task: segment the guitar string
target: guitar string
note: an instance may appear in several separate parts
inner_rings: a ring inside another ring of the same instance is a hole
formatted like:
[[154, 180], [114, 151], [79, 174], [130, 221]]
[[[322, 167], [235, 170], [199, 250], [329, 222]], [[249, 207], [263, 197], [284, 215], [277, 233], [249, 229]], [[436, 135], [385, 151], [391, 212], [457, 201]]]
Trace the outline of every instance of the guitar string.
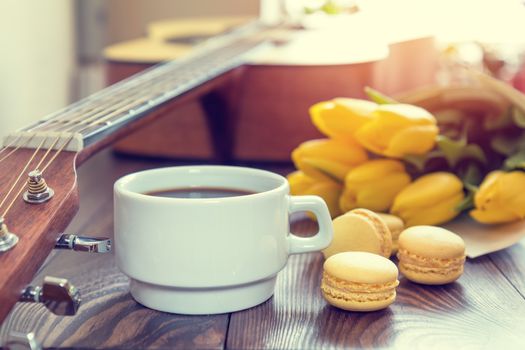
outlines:
[[[137, 92], [145, 86], [141, 84], [143, 80], [150, 80], [147, 84], [152, 82], [167, 69], [172, 68], [168, 62], [162, 65], [157, 65], [147, 69], [137, 74], [123, 80], [84, 99], [79, 101], [73, 105], [56, 112], [49, 116], [45, 117], [41, 123], [28, 130], [29, 131], [36, 129], [43, 130], [53, 124], [64, 122], [64, 117], [72, 114], [78, 116], [72, 120], [66, 120], [66, 123], [73, 122], [83, 118], [84, 114], [78, 112], [86, 112], [81, 109], [87, 107], [87, 111], [96, 112], [103, 111], [113, 104], [120, 96], [138, 87]], [[96, 106], [90, 105], [93, 101], [97, 102]], [[103, 103], [101, 105], [101, 99]]]
[[[75, 118], [64, 121], [63, 119], [49, 120], [37, 126], [36, 130], [49, 128], [49, 124], [58, 123], [64, 123], [58, 129], [66, 127], [66, 131], [73, 131], [79, 126], [78, 122], [82, 120], [83, 127], [75, 132], [81, 132], [88, 129], [121, 113], [136, 105], [147, 101], [152, 98], [152, 95], [130, 102], [132, 98], [139, 95], [143, 96], [144, 86], [140, 84], [139, 79], [135, 79], [129, 86], [122, 84], [116, 97], [114, 91], [112, 98], [105, 103], [107, 104], [119, 97], [127, 94], [126, 98], [113, 105], [113, 110], [107, 115], [107, 107], [103, 104], [94, 108], [87, 106], [90, 112], [87, 117], [83, 112]], [[172, 70], [173, 67], [167, 64], [160, 69], [153, 70], [153, 74], [148, 77], [144, 74], [145, 79], [149, 80], [145, 85], [152, 85], [154, 93], [158, 94], [162, 88], [166, 88], [161, 83], [171, 78], [168, 73], [160, 79], [156, 79], [166, 70]], [[35, 151], [20, 173], [4, 198], [0, 203], [0, 208], [3, 206], [28, 168], [31, 164], [47, 139], [48, 138], [44, 138]], [[55, 153], [42, 170], [43, 173], [50, 166], [71, 140], [73, 136], [71, 136]], [[77, 111], [85, 108], [89, 101], [89, 99], [73, 108], [62, 110], [67, 113], [58, 113], [57, 116], [65, 116], [76, 110]], [[60, 135], [53, 143], [40, 160], [36, 167], [37, 170], [43, 163], [59, 140]], [[9, 204], [3, 214], [4, 218], [14, 203], [26, 186], [22, 186], [17, 194]], [[5, 159], [22, 146], [18, 146], [0, 161]], [[21, 135], [12, 142], [16, 142]], [[171, 82], [171, 86], [176, 82]], [[108, 94], [113, 91], [107, 91]], [[53, 131], [57, 131], [55, 127]], [[5, 151], [6, 147], [1, 152]]]
[[[124, 84], [120, 86], [120, 94], [128, 93], [127, 99], [119, 102], [109, 114], [104, 109], [105, 106], [99, 106], [98, 110], [102, 109], [104, 111], [98, 112], [96, 108], [90, 112], [97, 111], [86, 119], [84, 114], [73, 119], [67, 120], [64, 123], [63, 119], [52, 120], [51, 123], [57, 123], [61, 122], [65, 124], [74, 124], [65, 128], [68, 130], [74, 131], [73, 130], [78, 127], [79, 117], [83, 119], [83, 127], [75, 132], [81, 132], [94, 126], [110, 119], [129, 109], [129, 107], [148, 101], [151, 97], [136, 100], [132, 103], [129, 102], [129, 99], [134, 96], [139, 94], [143, 96], [144, 86], [140, 84], [140, 79], [135, 79], [130, 85], [129, 87]], [[143, 75], [144, 79], [149, 80], [146, 85], [154, 85], [154, 91], [156, 95], [162, 91], [163, 89], [166, 94], [166, 85], [160, 84], [170, 79], [169, 74], [164, 75], [160, 80], [156, 79], [165, 70], [174, 70], [168, 63], [162, 67], [153, 70], [151, 76]], [[70, 139], [64, 142], [64, 143], [48, 162], [45, 167], [46, 170], [70, 141], [72, 137]], [[42, 164], [58, 141], [59, 137], [57, 139], [44, 155], [37, 166], [37, 168]], [[45, 138], [35, 152], [29, 162], [24, 168], [23, 172], [25, 172], [39, 149], [40, 149], [45, 141]], [[17, 180], [6, 196], [7, 198], [9, 196], [23, 174], [17, 178]], [[6, 197], [0, 204], [0, 208], [5, 203]], [[169, 73], [175, 73], [179, 66], [175, 66], [176, 69]], [[176, 81], [168, 82], [173, 86]], [[81, 102], [78, 109], [82, 109], [82, 104]], [[135, 93], [130, 96], [130, 92]], [[113, 91], [108, 91], [105, 93], [109, 93]], [[19, 193], [24, 189], [22, 187]], [[116, 98], [113, 95], [113, 100]], [[8, 207], [10, 208], [12, 204]]]
[[[199, 65], [195, 62], [189, 66], [184, 67], [175, 65], [165, 64], [161, 66], [155, 66], [150, 69], [157, 68], [156, 73], [149, 76], [140, 76], [141, 80], [147, 80], [145, 84], [141, 81], [137, 81], [129, 86], [122, 86], [113, 93], [110, 99], [102, 104], [99, 103], [97, 107], [89, 109], [88, 119], [86, 121], [86, 114], [78, 110], [66, 111], [67, 113], [62, 114], [60, 119], [53, 120], [47, 122], [56, 123], [61, 123], [64, 125], [52, 128], [56, 131], [66, 127], [66, 129], [60, 131], [66, 131], [71, 127], [75, 128], [79, 122], [89, 123], [93, 126], [101, 122], [101, 114], [104, 120], [110, 119], [104, 114], [108, 112], [108, 104], [113, 103], [111, 113], [111, 117], [115, 116], [129, 108], [140, 104], [149, 100], [153, 100], [177, 86], [176, 83], [182, 84], [191, 80], [190, 78], [195, 76], [193, 69]], [[148, 87], [153, 87], [153, 91], [144, 97], [144, 90]], [[53, 126], [52, 125], [39, 125], [37, 129], [44, 130]], [[180, 70], [179, 82], [175, 81], [173, 75]], [[69, 112], [75, 112], [72, 119], [63, 119], [63, 117], [68, 116]], [[125, 96], [115, 106], [114, 101], [123, 95]], [[137, 101], [136, 97], [143, 97]], [[201, 60], [207, 58], [203, 57]]]
[[[137, 101], [133, 104], [129, 104], [131, 97], [144, 96], [145, 88], [151, 86], [156, 95], [149, 93], [149, 98], [153, 100], [166, 92], [167, 85], [161, 84], [168, 82], [170, 90], [174, 88], [174, 83], [183, 84], [188, 82], [195, 78], [197, 72], [206, 75], [201, 66], [209, 66], [212, 70], [220, 67], [219, 62], [230, 61], [232, 57], [236, 57], [241, 53], [246, 51], [246, 42], [241, 42], [240, 45], [231, 47], [226, 51], [222, 48], [215, 48], [203, 55], [193, 57], [190, 64], [184, 65], [185, 61], [177, 60], [156, 65], [123, 80], [49, 116], [41, 120], [41, 123], [27, 130], [39, 129], [44, 130], [56, 124], [62, 123], [66, 130], [71, 126], [75, 128], [82, 119], [86, 116], [84, 112], [88, 111], [91, 115], [88, 121], [94, 126], [100, 111], [105, 114], [109, 103], [115, 107], [114, 102], [124, 95], [124, 99], [119, 102], [118, 106], [126, 105], [130, 106], [137, 105]], [[93, 102], [97, 102], [97, 108], [89, 105]], [[181, 80], [173, 81], [173, 74]], [[118, 114], [114, 109], [112, 117]], [[63, 119], [67, 116], [72, 116], [72, 119]], [[249, 48], [254, 46], [252, 42]], [[105, 121], [111, 117], [105, 117]], [[147, 101], [143, 99], [138, 102]], [[180, 76], [175, 74], [180, 72]]]
[[73, 138], [73, 134], [69, 139], [65, 141], [63, 145], [59, 148], [48, 162], [44, 167], [41, 172], [44, 173], [46, 169], [50, 166], [57, 157], [65, 148], [71, 141]]
[[[11, 155], [22, 146], [20, 145], [18, 145], [6, 155], [0, 159], [0, 163], [6, 159]], [[21, 138], [21, 135], [18, 136], [18, 137], [7, 146], [5, 147], [7, 148], [11, 146]], [[30, 140], [32, 137], [31, 135]]]
[[[44, 127], [49, 124], [52, 123], [60, 122], [61, 119], [55, 119], [58, 117], [68, 115], [69, 113], [76, 112], [87, 106], [93, 109], [93, 105], [89, 106], [93, 101], [97, 102], [97, 107], [100, 106], [100, 101], [107, 97], [114, 98], [116, 92], [121, 92], [124, 90], [129, 89], [135, 85], [140, 81], [144, 80], [144, 75], [151, 74], [151, 71], [156, 71], [160, 74], [163, 66], [169, 66], [169, 64], [162, 65], [158, 65], [151, 67], [118, 82], [106, 88], [68, 106], [41, 119], [37, 124], [26, 129], [25, 131], [31, 131], [35, 129]], [[105, 103], [110, 103], [109, 101], [105, 101]]]
[[[8, 192], [0, 203], [0, 208], [2, 207], [16, 186], [20, 179], [25, 173], [27, 169], [31, 163], [38, 153], [38, 152], [44, 143], [46, 139], [43, 139], [42, 141], [35, 150], [30, 158], [27, 162], [23, 169], [20, 173]], [[5, 218], [6, 213], [5, 213], [1, 216]], [[16, 195], [14, 199], [15, 201], [17, 196]]]
[[2, 153], [9, 148], [14, 144], [20, 139], [21, 135], [19, 135], [7, 145], [5, 146], [1, 149], [0, 150], [0, 154]]
[[60, 137], [59, 135], [50, 147], [49, 147], [39, 162], [34, 168], [36, 170], [38, 170], [41, 165], [47, 157], [48, 155], [51, 151], [56, 145], [60, 139]]
[[[21, 173], [4, 199], [0, 205], [0, 209], [7, 198], [21, 178], [36, 155], [47, 139], [46, 137], [37, 148]], [[22, 184], [18, 191], [11, 201], [6, 209], [1, 216], [5, 218], [9, 211], [26, 187], [26, 185]], [[59, 148], [45, 166], [41, 172], [43, 174], [44, 172], [51, 164], [61, 152], [67, 144], [71, 141], [72, 137], [63, 143], [64, 144]], [[58, 142], [61, 138], [59, 135], [52, 145], [48, 149], [35, 168], [37, 170], [47, 157], [52, 149]]]

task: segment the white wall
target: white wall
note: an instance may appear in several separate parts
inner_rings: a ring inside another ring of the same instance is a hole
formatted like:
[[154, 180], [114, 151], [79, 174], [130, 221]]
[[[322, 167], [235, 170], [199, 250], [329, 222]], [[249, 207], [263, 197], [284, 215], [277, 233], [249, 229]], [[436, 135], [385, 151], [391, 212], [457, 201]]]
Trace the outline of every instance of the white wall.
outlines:
[[4, 136], [8, 131], [13, 131], [27, 125], [32, 121], [69, 104], [69, 98], [74, 61], [72, 10], [72, 2], [68, 0], [36, 1], [31, 0], [0, 0], [0, 7], [0, 137]]

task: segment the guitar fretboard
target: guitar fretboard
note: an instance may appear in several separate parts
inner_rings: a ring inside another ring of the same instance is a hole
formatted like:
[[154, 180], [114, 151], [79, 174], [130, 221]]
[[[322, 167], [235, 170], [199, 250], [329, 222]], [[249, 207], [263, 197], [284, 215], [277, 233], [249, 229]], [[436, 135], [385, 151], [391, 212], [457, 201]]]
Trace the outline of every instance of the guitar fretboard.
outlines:
[[252, 35], [255, 30], [253, 27], [236, 33], [232, 33], [204, 44], [189, 56], [157, 65], [98, 92], [39, 120], [32, 125], [8, 136], [4, 141], [4, 145], [34, 148], [42, 142], [45, 149], [48, 138], [50, 143], [55, 137], [61, 137], [70, 144], [65, 149], [77, 151], [105, 137], [148, 113], [167, 102], [245, 63], [249, 53], [261, 47], [265, 42], [261, 39], [254, 39]]

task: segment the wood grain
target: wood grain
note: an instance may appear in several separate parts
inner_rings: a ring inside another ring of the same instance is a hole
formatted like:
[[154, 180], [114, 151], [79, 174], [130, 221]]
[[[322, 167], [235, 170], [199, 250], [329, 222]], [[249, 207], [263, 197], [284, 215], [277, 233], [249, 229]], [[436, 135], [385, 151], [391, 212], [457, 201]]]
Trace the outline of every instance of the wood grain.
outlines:
[[[244, 349], [368, 348], [372, 347], [412, 349], [488, 349], [497, 348], [520, 349], [525, 347], [522, 335], [525, 331], [525, 300], [519, 292], [525, 268], [520, 260], [525, 254], [525, 249], [519, 245], [502, 252], [486, 257], [468, 261], [464, 275], [455, 283], [445, 286], [423, 286], [401, 279], [397, 301], [386, 310], [369, 313], [346, 312], [327, 305], [318, 291], [323, 260], [319, 253], [292, 256], [286, 267], [279, 275], [274, 297], [260, 306], [230, 315], [200, 316], [193, 317], [167, 314], [146, 309], [133, 301], [128, 292], [128, 279], [115, 268], [113, 254], [91, 255], [61, 251], [53, 254], [35, 280], [39, 283], [45, 275], [54, 275], [71, 279], [82, 291], [84, 303], [76, 317], [55, 317], [40, 306], [33, 304], [18, 304], [0, 330], [0, 337], [5, 337], [11, 330], [34, 331], [45, 347], [120, 348], [221, 348]], [[112, 183], [121, 175], [137, 170], [175, 164], [169, 161], [152, 161], [117, 158], [105, 151], [91, 159], [79, 172], [81, 206], [79, 214], [70, 226], [68, 232], [90, 235], [112, 234]], [[297, 219], [291, 230], [305, 236], [316, 230], [314, 222]], [[286, 173], [290, 168], [264, 165], [273, 171]]]
[[368, 313], [346, 312], [326, 304], [319, 291], [323, 259], [321, 254], [292, 256], [287, 267], [279, 276], [275, 296], [268, 302], [255, 308], [232, 315], [229, 327], [227, 349], [274, 349], [337, 348], [344, 349], [352, 347], [366, 348], [449, 349], [461, 344], [467, 348], [502, 348], [505, 343], [512, 349], [525, 345], [524, 341], [519, 335], [525, 331], [525, 302], [487, 257], [468, 262], [465, 273], [458, 282], [445, 286], [423, 286], [401, 279], [396, 302], [386, 310]]

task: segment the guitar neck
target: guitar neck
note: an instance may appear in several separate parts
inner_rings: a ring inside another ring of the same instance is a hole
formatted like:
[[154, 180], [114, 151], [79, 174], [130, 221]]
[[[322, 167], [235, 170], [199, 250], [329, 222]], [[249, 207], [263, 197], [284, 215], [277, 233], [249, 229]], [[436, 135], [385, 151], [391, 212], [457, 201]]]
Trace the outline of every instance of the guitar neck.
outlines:
[[230, 33], [210, 40], [202, 45], [192, 54], [180, 59], [159, 64], [119, 82], [39, 120], [33, 124], [19, 131], [10, 134], [4, 141], [4, 145], [34, 148], [44, 142], [44, 149], [46, 140], [53, 140], [50, 136], [59, 137], [69, 144], [64, 149], [78, 152], [109, 139], [116, 133], [163, 105], [244, 64], [249, 54], [265, 46], [265, 41], [254, 36], [263, 29], [259, 24], [254, 23]]

